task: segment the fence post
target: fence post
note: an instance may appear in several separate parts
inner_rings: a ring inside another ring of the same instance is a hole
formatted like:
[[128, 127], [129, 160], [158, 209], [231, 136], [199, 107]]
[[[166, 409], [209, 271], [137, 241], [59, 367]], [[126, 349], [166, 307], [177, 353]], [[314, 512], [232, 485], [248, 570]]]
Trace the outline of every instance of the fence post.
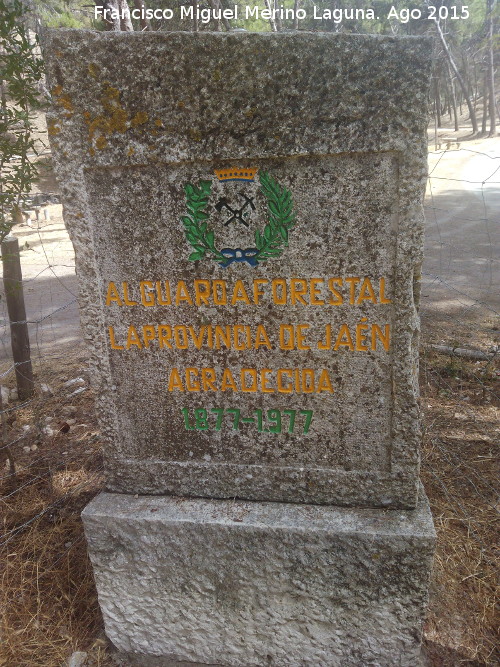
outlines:
[[3, 280], [10, 323], [12, 352], [14, 360], [18, 395], [22, 401], [32, 395], [34, 391], [34, 385], [30, 352], [30, 348], [23, 289], [18, 238], [10, 235], [1, 242], [1, 251], [3, 267]]

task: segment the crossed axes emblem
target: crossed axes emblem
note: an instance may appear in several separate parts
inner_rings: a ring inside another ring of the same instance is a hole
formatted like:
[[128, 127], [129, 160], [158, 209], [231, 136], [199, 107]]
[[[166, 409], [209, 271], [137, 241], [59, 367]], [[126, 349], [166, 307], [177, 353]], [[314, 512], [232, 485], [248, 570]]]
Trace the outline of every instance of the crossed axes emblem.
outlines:
[[233, 222], [241, 222], [244, 226], [249, 227], [248, 223], [244, 218], [248, 216], [249, 212], [247, 209], [256, 210], [252, 197], [249, 197], [242, 192], [239, 192], [238, 195], [244, 198], [245, 202], [239, 209], [235, 209], [230, 206], [227, 199], [223, 197], [219, 201], [215, 206], [215, 209], [219, 212], [226, 208], [232, 215], [223, 225], [226, 226]]

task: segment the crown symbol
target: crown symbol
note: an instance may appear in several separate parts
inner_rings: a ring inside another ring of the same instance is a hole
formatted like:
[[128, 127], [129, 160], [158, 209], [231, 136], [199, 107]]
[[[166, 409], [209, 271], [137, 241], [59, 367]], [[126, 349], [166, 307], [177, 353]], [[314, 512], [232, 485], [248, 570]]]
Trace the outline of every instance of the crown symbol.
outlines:
[[223, 182], [236, 180], [239, 181], [253, 181], [257, 172], [258, 172], [258, 168], [241, 168], [231, 167], [231, 168], [215, 170], [215, 173], [219, 181]]

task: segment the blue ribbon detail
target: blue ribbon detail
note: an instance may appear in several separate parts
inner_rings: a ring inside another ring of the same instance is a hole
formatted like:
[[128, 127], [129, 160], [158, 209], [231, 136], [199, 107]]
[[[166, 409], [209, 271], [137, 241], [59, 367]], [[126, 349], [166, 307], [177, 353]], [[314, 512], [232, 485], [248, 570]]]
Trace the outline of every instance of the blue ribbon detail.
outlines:
[[234, 262], [246, 262], [252, 266], [258, 266], [258, 260], [254, 258], [260, 251], [256, 248], [249, 248], [245, 249], [237, 248], [224, 248], [220, 251], [223, 256], [227, 258], [225, 262], [220, 262], [220, 267], [221, 265], [224, 269]]

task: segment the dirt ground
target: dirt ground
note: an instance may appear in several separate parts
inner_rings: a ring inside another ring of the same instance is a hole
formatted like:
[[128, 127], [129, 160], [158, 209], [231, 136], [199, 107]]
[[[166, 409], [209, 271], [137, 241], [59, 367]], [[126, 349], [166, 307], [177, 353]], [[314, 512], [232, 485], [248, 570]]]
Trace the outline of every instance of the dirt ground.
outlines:
[[[499, 664], [495, 617], [495, 546], [498, 536], [498, 455], [500, 403], [498, 357], [480, 361], [435, 352], [432, 343], [492, 352], [500, 345], [500, 297], [498, 264], [500, 257], [500, 169], [500, 139], [469, 139], [467, 126], [457, 134], [446, 128], [440, 129], [436, 149], [433, 131], [429, 131], [431, 179], [426, 198], [426, 258], [422, 273], [422, 330], [421, 385], [425, 430], [423, 447], [422, 478], [431, 503], [438, 539], [425, 634], [426, 661], [429, 667], [490, 666]], [[59, 667], [77, 650], [87, 652], [85, 666], [104, 667], [113, 664], [105, 637], [79, 514], [104, 483], [98, 431], [76, 303], [78, 291], [73, 250], [57, 203], [39, 211], [39, 220], [13, 229], [23, 248], [22, 261], [37, 393], [31, 402], [16, 401], [10, 355], [8, 324], [2, 298], [0, 302], [1, 326], [0, 366], [4, 397], [3, 437], [0, 514], [3, 523], [0, 610], [3, 644], [0, 650], [0, 667]], [[38, 190], [42, 195], [58, 194], [50, 170], [45, 171]], [[11, 443], [9, 458], [4, 444]]]

